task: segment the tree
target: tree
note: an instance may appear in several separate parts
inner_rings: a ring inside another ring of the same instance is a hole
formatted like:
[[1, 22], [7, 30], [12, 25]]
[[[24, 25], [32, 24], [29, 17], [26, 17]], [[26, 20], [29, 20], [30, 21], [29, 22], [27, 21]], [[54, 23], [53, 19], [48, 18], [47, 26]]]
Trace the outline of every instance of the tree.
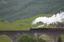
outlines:
[[59, 24], [58, 22], [57, 27], [64, 27], [64, 22], [60, 23]]
[[37, 42], [47, 42], [41, 38], [37, 38]]
[[59, 35], [58, 40], [57, 42], [62, 42], [61, 37]]
[[28, 35], [25, 35], [21, 36], [21, 38], [17, 41], [20, 42], [46, 42], [46, 41], [40, 38], [34, 39], [30, 36]]
[[28, 35], [25, 35], [21, 36], [21, 38], [17, 41], [20, 42], [35, 42], [37, 41], [30, 36]]

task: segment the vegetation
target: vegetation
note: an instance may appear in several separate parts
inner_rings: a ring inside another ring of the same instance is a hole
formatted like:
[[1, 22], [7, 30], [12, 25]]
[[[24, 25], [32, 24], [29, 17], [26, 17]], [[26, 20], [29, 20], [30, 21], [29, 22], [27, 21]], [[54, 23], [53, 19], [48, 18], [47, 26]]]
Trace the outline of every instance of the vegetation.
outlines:
[[39, 38], [41, 38], [47, 42], [51, 42], [52, 41], [52, 37], [46, 34], [42, 34]]
[[[64, 34], [63, 34], [61, 35], [60, 36], [62, 42], [64, 41]], [[59, 37], [58, 36], [58, 38], [59, 38]]]
[[25, 35], [21, 36], [21, 38], [17, 41], [20, 42], [35, 42], [37, 41], [30, 36], [28, 35]]
[[[39, 15], [37, 15], [33, 17], [26, 19], [16, 21], [12, 23], [10, 23], [7, 21], [1, 18], [0, 21], [1, 21], [0, 24], [0, 30], [30, 30], [30, 28], [37, 27], [40, 25], [44, 24], [42, 23], [37, 23], [36, 25], [32, 25], [32, 20], [33, 22], [35, 18], [45, 16], [50, 16], [50, 13], [49, 15], [43, 14], [44, 15], [41, 14]], [[58, 25], [55, 25], [51, 24], [47, 27], [64, 27], [64, 24], [63, 26], [64, 23], [61, 24], [58, 23]], [[46, 25], [45, 23], [43, 28], [47, 26]]]
[[59, 35], [58, 40], [57, 42], [62, 42], [61, 37]]
[[59, 23], [55, 26], [60, 27], [64, 27], [64, 22], [60, 23]]
[[6, 23], [10, 23], [9, 22], [1, 18], [0, 17], [0, 22]]
[[0, 17], [1, 17], [9, 21], [9, 22], [13, 22], [17, 20], [26, 19], [40, 14], [48, 14], [46, 15], [51, 14], [57, 13], [61, 11], [64, 11], [64, 0], [0, 0]]
[[15, 22], [11, 23], [0, 22], [0, 30], [28, 30], [32, 27], [36, 27], [41, 24], [33, 25], [32, 26], [32, 21], [36, 18], [40, 16], [48, 16], [44, 14], [45, 15], [39, 15], [32, 17], [28, 19], [19, 20]]
[[47, 42], [41, 38], [37, 38], [37, 40], [36, 38], [37, 42]]
[[8, 36], [4, 35], [0, 35], [0, 42], [11, 42], [11, 40]]
[[21, 38], [17, 41], [20, 42], [46, 42], [46, 41], [40, 38], [36, 39], [34, 39], [28, 35], [25, 35], [21, 36]]

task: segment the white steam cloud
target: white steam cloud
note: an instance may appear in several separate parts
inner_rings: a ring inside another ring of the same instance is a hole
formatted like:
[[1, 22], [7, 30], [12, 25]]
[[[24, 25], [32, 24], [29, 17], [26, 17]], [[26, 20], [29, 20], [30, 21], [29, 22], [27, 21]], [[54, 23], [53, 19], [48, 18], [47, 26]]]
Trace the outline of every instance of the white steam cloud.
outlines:
[[32, 23], [32, 24], [36, 24], [40, 22], [41, 22], [48, 25], [51, 24], [57, 24], [59, 22], [64, 22], [64, 12], [60, 12], [60, 13], [55, 14], [57, 15], [54, 14], [53, 16], [49, 17], [43, 16], [45, 17], [39, 17], [35, 19]]

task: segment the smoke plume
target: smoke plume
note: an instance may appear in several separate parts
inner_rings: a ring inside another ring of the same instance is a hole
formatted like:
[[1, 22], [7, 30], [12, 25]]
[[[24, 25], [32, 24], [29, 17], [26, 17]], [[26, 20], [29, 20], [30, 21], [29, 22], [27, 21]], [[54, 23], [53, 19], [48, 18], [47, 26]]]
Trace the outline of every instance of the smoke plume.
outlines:
[[57, 24], [59, 22], [64, 22], [64, 12], [60, 12], [60, 13], [55, 14], [50, 17], [45, 17], [47, 16], [41, 17], [37, 17], [33, 22], [32, 20], [32, 24], [36, 24], [40, 22], [41, 22], [48, 25], [51, 24]]

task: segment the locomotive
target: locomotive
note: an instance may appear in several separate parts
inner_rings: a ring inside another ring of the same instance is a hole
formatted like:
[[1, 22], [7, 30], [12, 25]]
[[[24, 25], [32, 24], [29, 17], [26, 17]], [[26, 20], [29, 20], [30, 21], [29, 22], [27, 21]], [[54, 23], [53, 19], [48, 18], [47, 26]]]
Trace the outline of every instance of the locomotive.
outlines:
[[56, 27], [58, 28], [30, 28], [30, 30], [64, 30], [64, 28], [60, 28]]

